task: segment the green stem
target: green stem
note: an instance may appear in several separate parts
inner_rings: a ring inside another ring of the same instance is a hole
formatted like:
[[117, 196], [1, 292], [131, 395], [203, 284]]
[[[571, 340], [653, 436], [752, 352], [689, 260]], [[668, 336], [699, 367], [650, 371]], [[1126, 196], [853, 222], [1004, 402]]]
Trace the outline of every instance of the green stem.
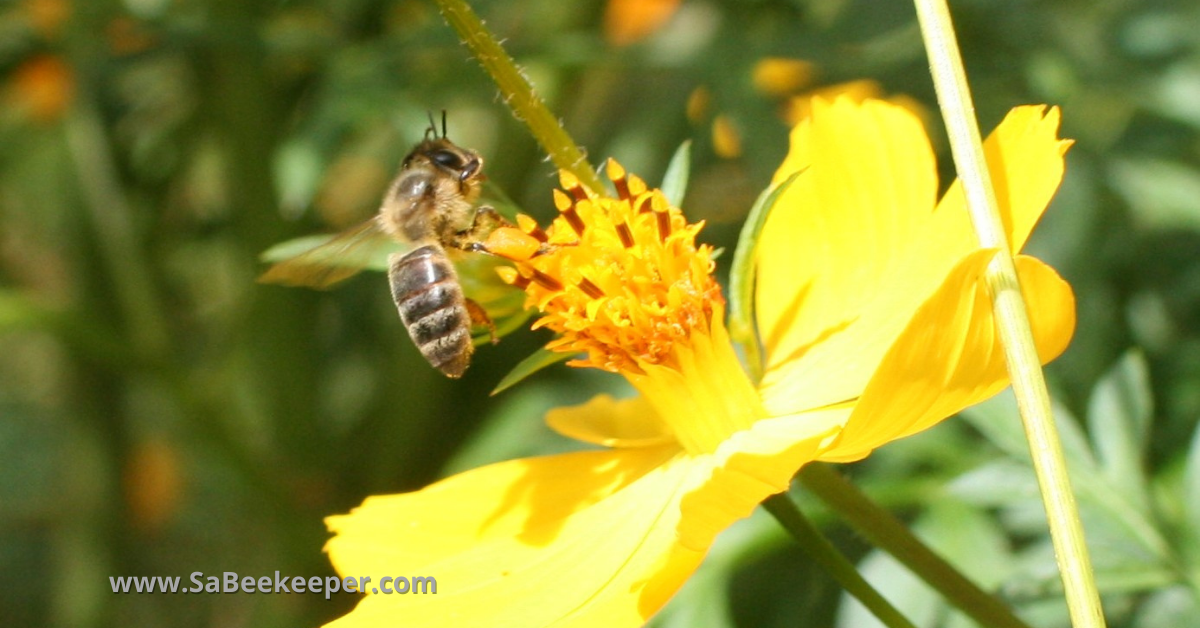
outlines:
[[519, 120], [523, 121], [557, 167], [571, 172], [587, 187], [596, 192], [603, 191], [603, 184], [583, 152], [569, 136], [521, 71], [464, 0], [436, 0], [445, 19], [492, 78], [504, 100]]
[[846, 591], [852, 595], [889, 628], [915, 628], [913, 624], [885, 599], [863, 578], [854, 565], [835, 548], [803, 514], [784, 492], [767, 498], [763, 503], [764, 508], [787, 530], [806, 552], [832, 576]]
[[90, 93], [85, 92], [79, 96], [64, 121], [67, 141], [85, 199], [84, 206], [89, 213], [101, 256], [114, 287], [114, 292], [122, 313], [126, 330], [138, 358], [142, 360], [156, 360], [168, 352], [169, 333], [149, 270], [152, 266], [147, 260], [134, 228], [133, 211], [122, 191], [114, 165], [114, 159]]
[[981, 625], [991, 628], [1030, 628], [1027, 624], [1013, 614], [1011, 610], [996, 598], [980, 588], [950, 564], [936, 554], [909, 530], [907, 526], [888, 511], [880, 507], [854, 485], [826, 464], [815, 463], [805, 466], [798, 477], [804, 487], [821, 499], [873, 545], [887, 552], [941, 594], [950, 603]]
[[999, 250], [985, 277], [992, 296], [994, 314], [1039, 483], [1072, 622], [1077, 627], [1099, 628], [1105, 625], [1081, 522], [1067, 474], [1064, 454], [1051, 411], [1049, 396], [1036, 350], [1012, 255], [1006, 238], [984, 154], [962, 62], [945, 0], [915, 0], [923, 35], [958, 174], [963, 185], [970, 215], [982, 247]]

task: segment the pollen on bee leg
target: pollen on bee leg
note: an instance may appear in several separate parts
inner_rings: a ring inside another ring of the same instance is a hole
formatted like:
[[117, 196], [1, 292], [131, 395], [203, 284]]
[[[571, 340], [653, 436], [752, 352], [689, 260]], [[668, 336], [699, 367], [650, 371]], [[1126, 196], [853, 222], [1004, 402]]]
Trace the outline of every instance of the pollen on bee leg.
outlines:
[[543, 244], [536, 237], [519, 229], [511, 227], [500, 227], [490, 233], [484, 242], [479, 245], [479, 250], [500, 257], [514, 261], [525, 261], [537, 254]]
[[612, 181], [621, 200], [628, 200], [632, 198], [626, 176], [626, 170], [615, 160], [610, 158], [607, 162], [606, 167], [607, 176]]
[[575, 208], [575, 200], [573, 200], [564, 193], [557, 189], [553, 191], [554, 201], [556, 207], [577, 235], [582, 236], [586, 228], [586, 225], [579, 215]]

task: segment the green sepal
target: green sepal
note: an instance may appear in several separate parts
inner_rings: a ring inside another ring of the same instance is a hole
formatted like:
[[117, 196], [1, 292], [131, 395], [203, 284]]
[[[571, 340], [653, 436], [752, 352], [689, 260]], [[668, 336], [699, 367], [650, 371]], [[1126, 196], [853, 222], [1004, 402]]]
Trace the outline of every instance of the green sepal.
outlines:
[[740, 233], [730, 272], [730, 300], [729, 331], [732, 339], [743, 347], [751, 374], [756, 381], [761, 377], [763, 367], [760, 345], [755, 331], [754, 298], [753, 292], [756, 270], [756, 249], [761, 231], [771, 210], [780, 197], [804, 171], [800, 170], [778, 184], [768, 188], [761, 193], [749, 212]]
[[535, 373], [545, 368], [572, 358], [575, 354], [559, 352], [553, 352], [542, 347], [528, 356], [515, 366], [497, 385], [490, 395], [496, 395], [518, 383]]
[[661, 190], [671, 206], [681, 207], [686, 193], [690, 172], [690, 154], [691, 140], [682, 143], [674, 153], [668, 165], [662, 181]]

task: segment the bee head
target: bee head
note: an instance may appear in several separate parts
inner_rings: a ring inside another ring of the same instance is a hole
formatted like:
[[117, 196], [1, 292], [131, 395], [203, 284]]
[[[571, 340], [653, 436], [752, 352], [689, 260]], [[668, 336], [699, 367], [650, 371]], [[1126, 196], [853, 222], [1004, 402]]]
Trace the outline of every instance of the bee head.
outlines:
[[431, 112], [429, 114], [429, 126], [426, 130], [424, 140], [416, 146], [403, 162], [403, 169], [423, 167], [432, 167], [457, 181], [465, 192], [470, 188], [477, 186], [482, 177], [482, 159], [475, 151], [457, 146], [446, 137], [446, 113], [443, 109], [440, 129]]

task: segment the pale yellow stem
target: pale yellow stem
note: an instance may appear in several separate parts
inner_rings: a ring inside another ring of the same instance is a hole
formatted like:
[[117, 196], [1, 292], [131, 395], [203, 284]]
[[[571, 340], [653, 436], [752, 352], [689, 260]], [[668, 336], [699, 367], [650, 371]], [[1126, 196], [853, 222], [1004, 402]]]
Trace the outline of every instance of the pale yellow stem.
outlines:
[[1072, 622], [1078, 628], [1102, 628], [1105, 624], [1081, 522], [1067, 473], [1063, 451], [1051, 411], [1051, 406], [1014, 264], [1003, 226], [986, 162], [962, 63], [945, 0], [915, 0], [916, 6], [938, 96], [959, 177], [962, 182], [971, 219], [982, 247], [999, 250], [985, 277], [993, 299], [994, 314], [1041, 491]]

